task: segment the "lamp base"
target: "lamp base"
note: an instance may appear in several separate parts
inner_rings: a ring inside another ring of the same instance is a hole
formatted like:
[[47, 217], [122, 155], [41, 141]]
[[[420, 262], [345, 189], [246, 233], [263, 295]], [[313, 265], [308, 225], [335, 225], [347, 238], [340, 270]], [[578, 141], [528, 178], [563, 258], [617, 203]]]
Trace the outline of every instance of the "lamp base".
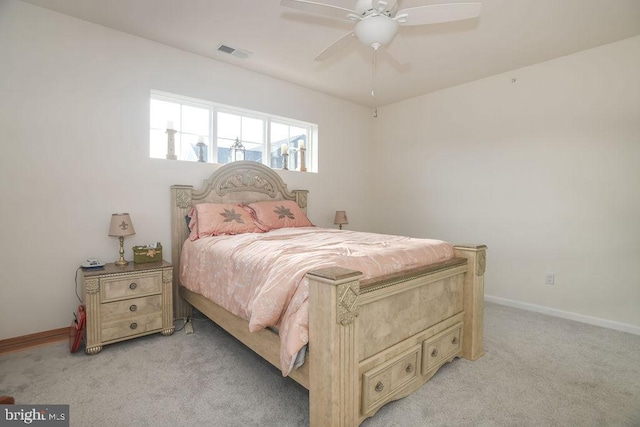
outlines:
[[128, 265], [128, 261], [124, 259], [124, 252], [125, 254], [124, 247], [124, 236], [119, 236], [120, 247], [119, 252], [119, 257], [118, 261], [115, 262], [115, 265], [120, 267]]

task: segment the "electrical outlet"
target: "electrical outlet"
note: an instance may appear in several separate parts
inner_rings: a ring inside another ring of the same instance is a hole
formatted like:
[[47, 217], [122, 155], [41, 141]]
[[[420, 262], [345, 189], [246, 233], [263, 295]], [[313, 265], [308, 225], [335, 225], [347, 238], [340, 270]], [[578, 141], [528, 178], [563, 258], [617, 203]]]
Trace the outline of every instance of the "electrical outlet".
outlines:
[[555, 281], [555, 274], [553, 273], [546, 273], [545, 276], [545, 284], [552, 285], [554, 285]]

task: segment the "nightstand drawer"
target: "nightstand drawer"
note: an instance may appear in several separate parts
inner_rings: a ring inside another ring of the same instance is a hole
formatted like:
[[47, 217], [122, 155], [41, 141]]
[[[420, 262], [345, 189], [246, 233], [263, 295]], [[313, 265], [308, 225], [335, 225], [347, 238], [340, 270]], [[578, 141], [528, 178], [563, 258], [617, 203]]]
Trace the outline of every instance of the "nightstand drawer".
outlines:
[[100, 288], [102, 295], [102, 302], [110, 301], [146, 295], [159, 294], [162, 292], [162, 271], [143, 273], [122, 277], [105, 278], [101, 279], [101, 284]]
[[102, 322], [101, 337], [103, 342], [106, 342], [131, 336], [143, 334], [149, 331], [158, 330], [162, 328], [162, 313], [160, 312], [145, 315], [132, 317], [128, 319], [111, 321], [111, 322]]
[[124, 320], [143, 315], [162, 312], [162, 295], [153, 295], [153, 296], [137, 298], [101, 304], [100, 309], [100, 318], [103, 323], [119, 320]]

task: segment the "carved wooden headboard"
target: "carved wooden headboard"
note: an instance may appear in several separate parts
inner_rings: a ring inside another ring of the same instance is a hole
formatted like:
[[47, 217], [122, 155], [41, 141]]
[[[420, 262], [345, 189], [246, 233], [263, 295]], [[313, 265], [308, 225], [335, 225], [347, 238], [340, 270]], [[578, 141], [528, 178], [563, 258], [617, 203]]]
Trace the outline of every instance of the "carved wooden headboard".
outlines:
[[308, 196], [308, 190], [297, 190], [289, 191], [279, 175], [272, 169], [260, 163], [249, 161], [241, 161], [227, 164], [214, 171], [210, 177], [203, 182], [202, 188], [196, 190], [190, 185], [171, 185], [172, 261], [175, 270], [173, 275], [174, 289], [173, 297], [174, 305], [174, 318], [185, 317], [188, 313], [188, 308], [178, 295], [179, 273], [179, 263], [183, 243], [188, 238], [189, 234], [185, 218], [189, 213], [193, 205], [201, 203], [247, 203], [259, 201], [282, 200], [293, 200], [306, 212]]

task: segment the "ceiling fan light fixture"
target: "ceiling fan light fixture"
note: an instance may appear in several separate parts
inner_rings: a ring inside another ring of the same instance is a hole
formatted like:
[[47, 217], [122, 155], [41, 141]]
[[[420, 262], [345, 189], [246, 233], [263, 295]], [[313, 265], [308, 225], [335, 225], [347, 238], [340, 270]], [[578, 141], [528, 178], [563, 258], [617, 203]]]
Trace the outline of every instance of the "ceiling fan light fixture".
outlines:
[[397, 32], [398, 24], [392, 19], [384, 15], [372, 15], [356, 23], [354, 32], [357, 38], [363, 43], [368, 46], [377, 47], [381, 45], [387, 45], [393, 38]]

